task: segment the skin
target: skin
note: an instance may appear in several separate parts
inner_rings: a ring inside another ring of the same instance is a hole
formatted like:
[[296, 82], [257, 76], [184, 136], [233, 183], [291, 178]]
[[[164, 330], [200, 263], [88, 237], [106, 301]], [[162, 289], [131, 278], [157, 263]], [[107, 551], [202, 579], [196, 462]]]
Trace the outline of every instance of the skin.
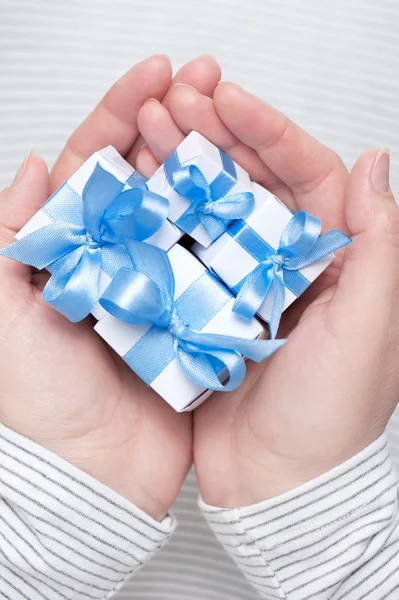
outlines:
[[[90, 320], [74, 325], [44, 304], [40, 294], [48, 275], [33, 274], [30, 268], [3, 258], [0, 262], [0, 278], [4, 282], [0, 291], [2, 360], [0, 364], [0, 422], [48, 448], [118, 492], [156, 519], [161, 520], [177, 496], [192, 460], [192, 416], [177, 414], [148, 387], [139, 380], [130, 370], [102, 341], [92, 329], [94, 323]], [[119, 152], [131, 159], [137, 151], [135, 146], [138, 139], [137, 114], [146, 99], [152, 97], [168, 102], [167, 94], [171, 84], [172, 71], [169, 59], [164, 56], [155, 56], [133, 67], [109, 92], [68, 141], [49, 178], [45, 164], [38, 156], [31, 155], [12, 185], [0, 194], [0, 244], [4, 246], [13, 241], [14, 234], [33, 216], [49, 195], [95, 151], [111, 143]], [[174, 81], [183, 81], [196, 86], [203, 93], [211, 96], [220, 78], [220, 69], [213, 59], [205, 56], [199, 58], [185, 66], [177, 73]], [[154, 158], [149, 154], [149, 169], [154, 168]]]
[[303, 209], [321, 218], [325, 229], [338, 228], [352, 236], [353, 242], [345, 251], [341, 251], [331, 266], [283, 316], [280, 335], [288, 338], [288, 343], [264, 364], [248, 364], [248, 377], [239, 389], [229, 394], [217, 393], [194, 413], [194, 460], [202, 496], [210, 504], [227, 507], [252, 504], [284, 493], [322, 474], [359, 452], [380, 435], [396, 405], [399, 389], [398, 361], [399, 325], [396, 305], [399, 282], [399, 212], [388, 184], [389, 155], [374, 149], [359, 158], [350, 176], [337, 154], [316, 141], [280, 113], [234, 84], [221, 82], [215, 90], [213, 101], [187, 86], [175, 85], [169, 99], [169, 111], [154, 101], [148, 101], [138, 114], [138, 127], [159, 162], [193, 129], [202, 133], [248, 170], [252, 178], [270, 189], [294, 210]]
[[399, 284], [399, 217], [391, 193], [375, 190], [377, 151], [368, 152], [356, 164], [350, 178], [340, 159], [274, 110], [232, 84], [218, 84], [221, 70], [211, 58], [203, 57], [181, 69], [171, 86], [171, 68], [167, 57], [156, 56], [136, 66], [118, 82], [68, 142], [49, 179], [45, 164], [32, 154], [14, 183], [0, 194], [0, 245], [5, 246], [55, 189], [96, 150], [111, 143], [147, 177], [192, 128], [200, 131], [246, 168], [253, 178], [270, 189], [293, 208], [302, 208], [322, 218], [325, 228], [337, 227], [352, 234], [354, 241], [345, 254], [341, 252], [332, 266], [284, 316], [281, 335], [289, 335], [289, 343], [264, 365], [249, 364], [247, 380], [237, 392], [214, 395], [195, 413], [193, 438], [191, 414], [177, 414], [135, 376], [92, 330], [92, 321], [73, 325], [43, 303], [40, 292], [46, 276], [6, 259], [0, 259], [0, 276], [7, 284], [0, 287], [2, 361], [0, 365], [0, 422], [52, 450], [115, 490], [160, 521], [176, 498], [192, 459], [192, 447], [202, 494], [206, 502], [226, 507], [252, 503], [281, 493], [324, 472], [363, 448], [381, 433], [395, 405], [399, 385], [397, 363], [399, 325], [394, 306]]

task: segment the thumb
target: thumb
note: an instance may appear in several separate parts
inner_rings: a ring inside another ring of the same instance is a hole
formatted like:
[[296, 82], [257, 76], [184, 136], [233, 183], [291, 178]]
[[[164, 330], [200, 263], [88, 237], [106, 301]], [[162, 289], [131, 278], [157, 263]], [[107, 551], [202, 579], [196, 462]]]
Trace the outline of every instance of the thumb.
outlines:
[[[30, 153], [23, 162], [11, 185], [0, 192], [0, 247], [2, 248], [14, 241], [14, 236], [39, 209], [48, 198], [49, 190], [49, 179], [47, 167], [42, 158], [37, 155]], [[15, 279], [30, 278], [31, 268], [1, 256], [0, 261], [0, 277], [11, 277]]]
[[376, 332], [370, 330], [372, 323], [376, 323], [379, 331], [388, 331], [383, 327], [393, 325], [392, 316], [396, 314], [399, 285], [399, 211], [389, 185], [389, 173], [390, 161], [389, 152], [384, 149], [368, 151], [360, 157], [354, 166], [348, 182], [345, 202], [347, 222], [353, 241], [346, 249], [342, 270], [336, 291], [331, 303], [333, 317], [338, 315], [340, 324], [345, 324], [346, 334], [364, 333], [365, 329], [373, 336]]

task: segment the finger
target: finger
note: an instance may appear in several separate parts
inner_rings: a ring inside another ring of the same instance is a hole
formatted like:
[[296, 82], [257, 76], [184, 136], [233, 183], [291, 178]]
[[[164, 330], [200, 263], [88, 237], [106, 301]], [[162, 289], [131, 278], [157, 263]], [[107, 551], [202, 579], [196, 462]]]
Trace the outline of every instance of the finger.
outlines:
[[116, 82], [93, 111], [71, 136], [53, 169], [51, 176], [51, 186], [52, 190], [56, 189], [73, 173], [96, 151], [108, 145], [113, 145], [123, 155], [128, 152], [138, 135], [137, 122], [137, 114], [145, 100], [151, 97], [162, 99], [170, 86], [171, 78], [171, 65], [168, 57], [161, 55], [156, 55], [145, 60], [135, 66]]
[[[185, 84], [193, 87], [206, 96], [212, 97], [215, 89], [219, 82], [221, 77], [221, 71], [220, 67], [214, 58], [208, 55], [204, 55], [198, 57], [184, 65], [176, 74], [173, 80], [172, 84]], [[140, 150], [143, 149], [143, 155], [140, 161], [146, 171], [151, 171], [154, 167], [154, 162], [149, 151], [145, 148], [143, 136], [139, 136], [129, 153], [127, 159], [132, 165], [136, 166], [136, 159]], [[170, 95], [173, 85], [171, 85], [162, 102], [165, 107], [169, 107], [169, 101]]]
[[[355, 338], [365, 330], [369, 333], [371, 347], [376, 343], [376, 335], [380, 332], [385, 336], [387, 331], [396, 329], [397, 300], [399, 285], [399, 211], [389, 187], [389, 154], [385, 151], [374, 150], [366, 153], [357, 161], [350, 176], [346, 197], [346, 214], [353, 241], [347, 248], [341, 274], [336, 292], [331, 303], [331, 315], [342, 329], [342, 334], [350, 332], [351, 337]], [[372, 327], [373, 322], [377, 327]]]
[[225, 152], [248, 172], [252, 180], [256, 181], [277, 195], [293, 209], [295, 209], [293, 196], [289, 189], [265, 164], [254, 149], [241, 142], [226, 126], [221, 120], [216, 111], [212, 99], [185, 85], [177, 84], [171, 90], [169, 96], [169, 108], [171, 115], [176, 123], [185, 135], [194, 130], [200, 133]]
[[284, 183], [290, 187], [295, 196], [298, 208], [303, 209], [321, 218], [325, 229], [335, 227], [347, 231], [344, 209], [344, 194], [348, 176], [347, 170], [338, 156], [301, 129], [280, 112], [233, 83], [221, 83], [214, 92], [214, 100], [216, 111], [227, 127], [243, 142], [256, 150], [263, 161]]
[[[138, 126], [147, 144], [137, 156], [136, 167], [144, 176], [150, 177], [165, 159], [183, 140], [191, 130], [199, 131], [238, 162], [254, 176], [257, 166], [259, 175], [261, 170], [267, 178], [267, 170], [255, 151], [247, 147], [235, 138], [220, 120], [212, 106], [212, 100], [200, 94], [188, 86], [177, 85], [175, 89], [170, 96], [170, 108], [173, 112], [174, 120], [170, 111], [154, 100], [148, 100], [138, 114]], [[293, 209], [295, 208], [292, 193], [273, 175], [274, 187], [269, 176], [267, 183], [274, 193], [280, 192], [279, 196]], [[180, 121], [193, 119], [193, 128], [182, 122], [183, 131], [175, 121], [180, 119], [177, 116], [180, 111], [184, 112], [188, 108], [187, 119], [182, 116]], [[175, 98], [187, 95], [189, 99], [187, 103]], [[236, 139], [237, 146], [233, 145]], [[263, 181], [264, 185], [266, 181], [264, 177]]]
[[[24, 162], [10, 187], [4, 189], [0, 194], [0, 247], [2, 248], [14, 241], [14, 236], [39, 209], [49, 196], [49, 179], [47, 167], [43, 160], [38, 155], [30, 154]], [[7, 281], [24, 279], [30, 281], [31, 273], [31, 268], [12, 260], [0, 257], [0, 277], [8, 277]]]
[[136, 162], [135, 167], [139, 172], [141, 174], [148, 179], [154, 174], [160, 165], [160, 163], [155, 157], [153, 153], [147, 143], [140, 149], [140, 151], [136, 158]]
[[[153, 100], [148, 100], [138, 113], [138, 126], [141, 133], [147, 144], [148, 149], [153, 155], [158, 164], [162, 162], [183, 140], [185, 136], [172, 118], [169, 111], [160, 103]], [[153, 174], [152, 166], [145, 162], [147, 158], [141, 151], [137, 157], [136, 167], [144, 176], [149, 177]]]
[[168, 109], [170, 95], [175, 84], [183, 84], [192, 87], [202, 94], [211, 98], [221, 78], [221, 69], [218, 63], [212, 56], [206, 55], [202, 55], [185, 64], [178, 72], [173, 79], [172, 85], [169, 89], [164, 99], [163, 103]]

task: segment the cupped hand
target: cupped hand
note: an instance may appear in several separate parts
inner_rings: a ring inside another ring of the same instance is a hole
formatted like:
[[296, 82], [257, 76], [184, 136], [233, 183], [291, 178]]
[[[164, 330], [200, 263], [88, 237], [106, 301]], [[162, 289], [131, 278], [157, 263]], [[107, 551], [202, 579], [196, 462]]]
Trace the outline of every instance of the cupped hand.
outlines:
[[283, 316], [279, 335], [288, 337], [288, 343], [264, 365], [249, 364], [247, 379], [236, 392], [215, 394], [195, 412], [194, 435], [194, 460], [203, 498], [210, 504], [228, 507], [251, 504], [278, 495], [318, 476], [357, 453], [380, 435], [396, 405], [399, 389], [399, 318], [397, 304], [399, 289], [399, 212], [389, 187], [389, 155], [383, 151], [369, 151], [359, 159], [350, 175], [337, 155], [305, 133], [285, 116], [234, 84], [222, 83], [215, 90], [213, 101], [188, 86], [175, 85], [169, 97], [169, 110], [154, 102], [147, 103], [138, 114], [139, 129], [157, 160], [161, 161], [192, 130], [199, 131], [249, 171], [252, 178], [272, 191], [293, 210], [303, 209], [321, 218], [324, 230], [337, 228], [353, 237], [351, 245], [339, 253], [330, 267]]
[[[34, 274], [30, 268], [2, 257], [0, 261], [1, 357], [0, 366], [0, 422], [55, 452], [123, 495], [156, 519], [161, 519], [170, 507], [179, 491], [192, 459], [192, 425], [190, 415], [176, 413], [149, 388], [138, 379], [123, 362], [108, 348], [94, 331], [92, 318], [74, 325], [42, 301], [41, 290], [47, 277], [44, 273]], [[115, 84], [100, 103], [71, 137], [49, 177], [46, 166], [38, 156], [30, 155], [10, 187], [0, 194], [0, 245], [4, 246], [12, 242], [15, 234], [33, 215], [53, 191], [78, 168], [93, 152], [111, 143], [133, 164], [141, 145], [137, 124], [137, 113], [149, 97], [168, 104], [168, 90], [171, 84], [171, 64], [165, 56], [155, 56], [137, 65]], [[201, 57], [182, 67], [174, 79], [197, 87], [202, 93], [212, 95], [220, 77], [220, 69], [211, 57]], [[146, 159], [141, 160], [143, 170], [149, 172], [157, 166], [149, 152]]]

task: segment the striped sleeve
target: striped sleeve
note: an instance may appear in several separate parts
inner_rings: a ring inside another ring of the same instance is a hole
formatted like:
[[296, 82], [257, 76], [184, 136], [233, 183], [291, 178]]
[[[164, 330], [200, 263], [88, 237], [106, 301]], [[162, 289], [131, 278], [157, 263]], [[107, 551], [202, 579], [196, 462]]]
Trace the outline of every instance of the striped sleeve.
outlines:
[[173, 518], [168, 516], [159, 524], [114, 492], [57, 456], [0, 424], [0, 597], [9, 600], [85, 600], [110, 598], [122, 587], [126, 580], [168, 540], [174, 528]]
[[289, 493], [253, 506], [231, 509], [211, 507], [200, 500], [200, 505], [211, 528], [247, 578], [264, 599], [309, 600], [361, 600], [365, 599], [380, 600], [399, 598], [399, 539], [398, 486], [388, 450], [386, 437], [382, 436], [362, 452], [337, 468]]

